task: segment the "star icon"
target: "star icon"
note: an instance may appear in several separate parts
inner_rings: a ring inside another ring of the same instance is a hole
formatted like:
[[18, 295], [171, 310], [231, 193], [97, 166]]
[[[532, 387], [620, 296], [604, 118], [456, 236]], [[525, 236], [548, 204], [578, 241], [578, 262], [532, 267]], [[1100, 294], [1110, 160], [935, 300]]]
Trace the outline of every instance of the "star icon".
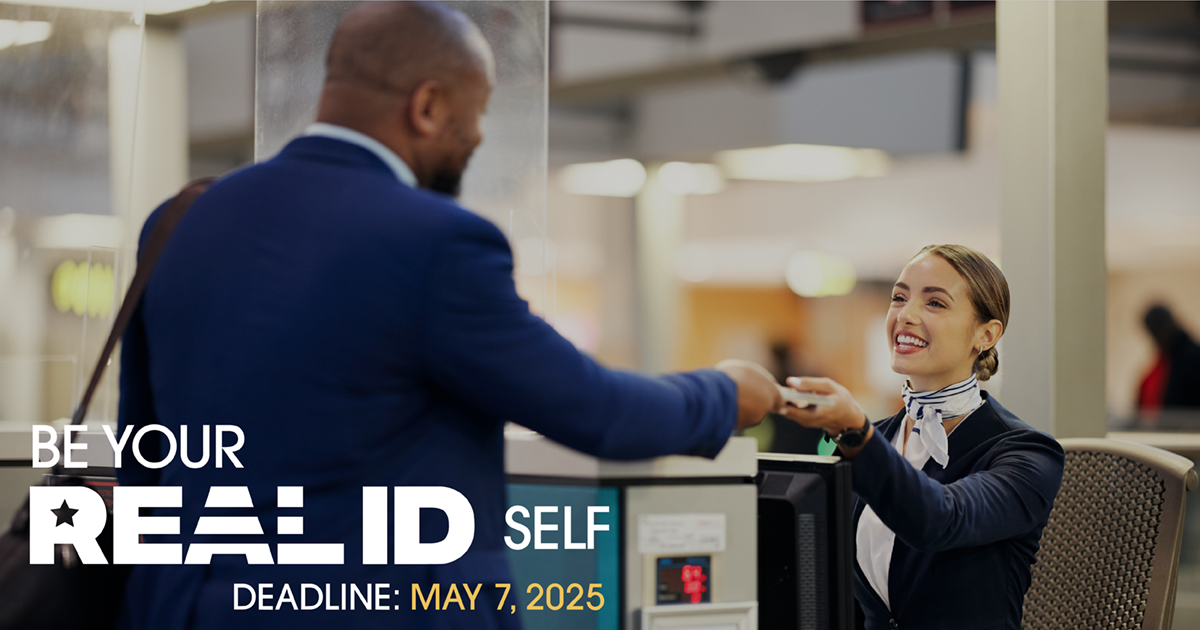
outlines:
[[73, 527], [73, 517], [79, 510], [70, 508], [65, 500], [64, 500], [60, 508], [55, 509], [51, 509], [57, 518], [56, 527], [65, 523], [66, 524]]

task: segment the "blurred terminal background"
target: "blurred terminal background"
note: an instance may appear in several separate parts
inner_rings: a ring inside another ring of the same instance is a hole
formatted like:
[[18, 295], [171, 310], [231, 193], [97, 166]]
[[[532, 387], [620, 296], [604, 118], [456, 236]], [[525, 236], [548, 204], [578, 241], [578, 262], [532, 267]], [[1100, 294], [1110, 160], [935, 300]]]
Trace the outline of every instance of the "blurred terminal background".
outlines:
[[[927, 243], [961, 243], [983, 251], [1027, 284], [1031, 275], [1019, 245], [1052, 237], [1069, 258], [1075, 230], [1096, 236], [1107, 277], [1076, 321], [1094, 331], [1092, 343], [1108, 431], [1172, 434], [1179, 452], [1199, 453], [1200, 416], [1166, 391], [1172, 367], [1144, 321], [1151, 306], [1167, 307], [1151, 319], [1168, 349], [1200, 334], [1200, 2], [1098, 2], [1108, 39], [1093, 60], [1103, 72], [1079, 88], [1100, 95], [1081, 106], [1108, 118], [1092, 210], [1104, 217], [1085, 225], [1005, 215], [1002, 203], [1023, 188], [1003, 175], [1005, 135], [995, 2], [663, 1], [648, 2], [551, 1], [546, 21], [549, 87], [545, 233], [513, 238], [518, 285], [533, 307], [582, 350], [611, 366], [655, 372], [703, 367], [731, 357], [753, 360], [778, 373], [829, 376], [849, 387], [874, 419], [896, 412], [902, 378], [891, 372], [883, 324], [891, 285], [908, 258]], [[124, 0], [0, 2], [0, 426], [26, 426], [68, 416], [129, 275], [132, 239], [141, 223], [113, 209], [128, 206], [141, 217], [189, 178], [226, 173], [255, 157], [256, 2], [146, 0], [143, 30], [126, 42], [118, 29], [131, 20]], [[1182, 570], [1177, 621], [1200, 608], [1200, 532], [1193, 517]], [[1001, 343], [1001, 373], [986, 386], [1012, 407], [1003, 390], [1025, 350], [1007, 353]], [[756, 435], [763, 450], [789, 448], [786, 430], [767, 422]], [[145, 152], [109, 140], [132, 124], [158, 148]], [[116, 400], [111, 374], [95, 412], [112, 421]], [[1038, 294], [1015, 291], [1014, 327]], [[142, 80], [116, 62], [140, 47]], [[147, 185], [126, 187], [123, 168], [139, 168]], [[1071, 279], [1047, 267], [1058, 289]], [[1071, 76], [1055, 78], [1068, 98]], [[1076, 72], [1068, 58], [1057, 71]], [[1200, 375], [1191, 374], [1194, 401]]]

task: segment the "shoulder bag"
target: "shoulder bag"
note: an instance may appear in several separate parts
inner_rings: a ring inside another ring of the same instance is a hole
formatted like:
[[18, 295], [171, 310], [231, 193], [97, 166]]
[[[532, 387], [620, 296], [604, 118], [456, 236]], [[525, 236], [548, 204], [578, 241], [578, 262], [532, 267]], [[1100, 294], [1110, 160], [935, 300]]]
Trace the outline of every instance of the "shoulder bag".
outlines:
[[[8, 531], [0, 535], [0, 630], [83, 629], [115, 629], [130, 566], [82, 564], [72, 545], [57, 545], [54, 565], [30, 565], [29, 498], [17, 512]], [[190, 183], [165, 207], [139, 257], [137, 269], [85, 392], [72, 417], [71, 424], [76, 425], [81, 423], [117, 342], [122, 336], [140, 302], [154, 268], [174, 229], [193, 203], [212, 183], [212, 177]], [[109, 509], [109, 519], [98, 541], [110, 562], [112, 558], [111, 489], [115, 484], [115, 479], [64, 474], [60, 461], [44, 479], [44, 485], [87, 485], [100, 492]]]

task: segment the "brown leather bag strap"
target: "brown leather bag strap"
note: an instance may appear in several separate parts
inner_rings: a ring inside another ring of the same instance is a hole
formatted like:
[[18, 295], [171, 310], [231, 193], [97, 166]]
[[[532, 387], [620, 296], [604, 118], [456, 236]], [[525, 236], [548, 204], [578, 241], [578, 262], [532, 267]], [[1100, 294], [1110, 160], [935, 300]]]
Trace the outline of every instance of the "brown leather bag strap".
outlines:
[[140, 302], [155, 266], [176, 226], [199, 196], [208, 189], [215, 178], [203, 178], [187, 184], [163, 210], [140, 253], [136, 271], [86, 389], [72, 417], [71, 424], [76, 425], [82, 423], [87, 412], [89, 405], [117, 343], [122, 337], [132, 318], [133, 314]]

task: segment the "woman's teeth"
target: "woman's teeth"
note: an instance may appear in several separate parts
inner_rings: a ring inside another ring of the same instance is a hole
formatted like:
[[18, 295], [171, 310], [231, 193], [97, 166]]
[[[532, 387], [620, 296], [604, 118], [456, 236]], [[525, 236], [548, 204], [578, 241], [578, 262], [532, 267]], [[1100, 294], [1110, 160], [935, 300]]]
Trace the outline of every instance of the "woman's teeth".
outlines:
[[901, 335], [897, 337], [897, 344], [910, 345], [918, 347], [925, 347], [929, 344], [914, 337], [905, 335]]

